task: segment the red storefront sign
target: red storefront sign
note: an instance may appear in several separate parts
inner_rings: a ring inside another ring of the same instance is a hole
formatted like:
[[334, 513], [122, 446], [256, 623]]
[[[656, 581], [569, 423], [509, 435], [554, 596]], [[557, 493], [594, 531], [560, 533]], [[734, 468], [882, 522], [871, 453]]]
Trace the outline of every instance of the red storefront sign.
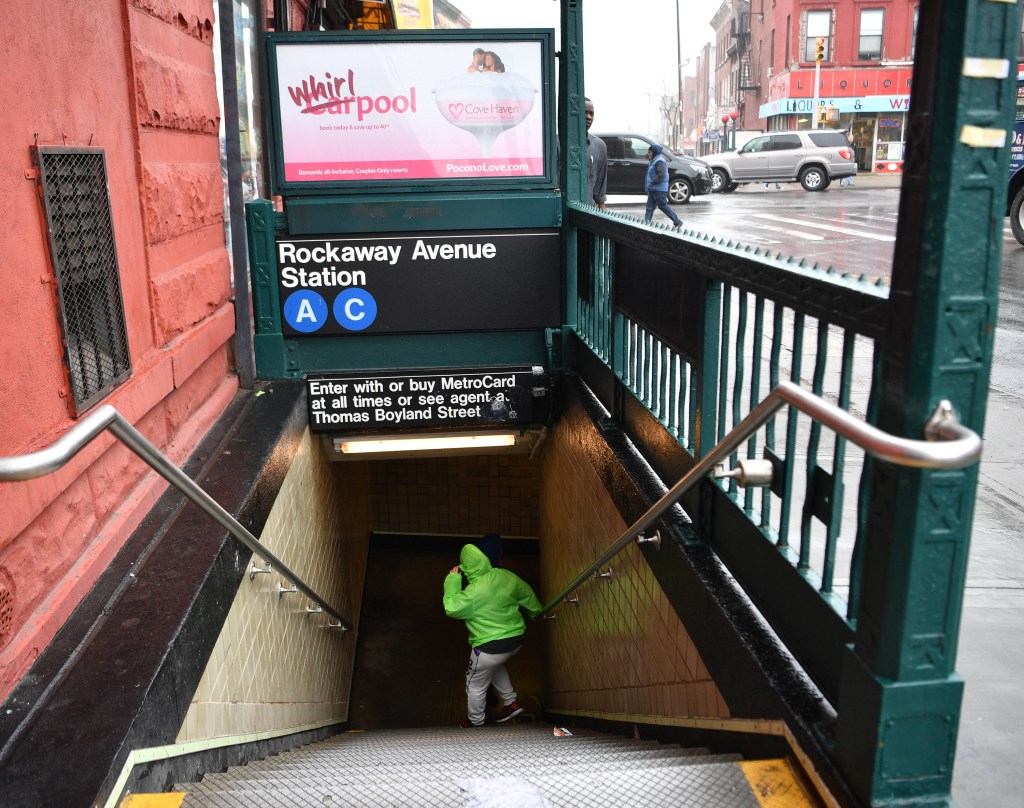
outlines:
[[[909, 95], [911, 90], [912, 66], [896, 68], [824, 69], [820, 73], [819, 97], [840, 97]], [[809, 97], [814, 97], [814, 70], [797, 70], [778, 75], [771, 80], [769, 99]]]

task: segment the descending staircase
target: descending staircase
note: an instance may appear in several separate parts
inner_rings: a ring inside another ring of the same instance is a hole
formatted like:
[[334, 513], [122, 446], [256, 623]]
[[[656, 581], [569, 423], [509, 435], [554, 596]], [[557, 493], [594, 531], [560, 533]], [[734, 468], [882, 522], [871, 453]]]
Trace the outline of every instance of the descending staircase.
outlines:
[[[783, 808], [821, 805], [800, 783], [786, 760], [741, 762], [736, 755], [726, 755], [581, 730], [561, 736], [551, 724], [522, 724], [465, 730], [458, 728], [412, 729], [346, 733], [267, 759], [206, 776], [200, 782], [175, 786], [182, 808], [308, 808], [312, 806], [410, 807], [485, 806], [496, 808], [536, 808], [574, 806], [706, 808]], [[145, 805], [145, 795], [136, 795], [121, 806]]]

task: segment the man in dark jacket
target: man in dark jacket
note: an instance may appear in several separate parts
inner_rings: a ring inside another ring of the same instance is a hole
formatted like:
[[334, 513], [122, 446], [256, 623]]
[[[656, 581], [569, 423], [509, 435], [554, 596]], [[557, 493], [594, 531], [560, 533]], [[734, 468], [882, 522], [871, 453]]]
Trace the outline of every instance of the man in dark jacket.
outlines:
[[595, 108], [591, 99], [585, 98], [586, 153], [587, 157], [587, 195], [584, 201], [601, 209], [605, 208], [607, 193], [607, 147], [603, 139], [590, 133], [595, 113]]
[[667, 193], [669, 186], [669, 175], [667, 161], [664, 155], [662, 146], [658, 144], [652, 144], [647, 153], [647, 157], [650, 162], [644, 186], [648, 196], [644, 221], [647, 225], [651, 223], [655, 206], [667, 215], [673, 223], [673, 230], [678, 231], [683, 224], [668, 203]]
[[[506, 706], [496, 721], [504, 722], [523, 712], [504, 663], [520, 649], [524, 640], [525, 624], [520, 607], [533, 617], [540, 613], [542, 606], [530, 586], [515, 574], [505, 568], [494, 568], [485, 553], [475, 545], [467, 544], [460, 551], [460, 565], [453, 568], [444, 580], [443, 606], [448, 616], [464, 620], [469, 631], [470, 661], [466, 676], [467, 702], [467, 718], [460, 723], [463, 728], [484, 726], [486, 692], [492, 683]], [[468, 584], [463, 590], [461, 572], [466, 574]]]

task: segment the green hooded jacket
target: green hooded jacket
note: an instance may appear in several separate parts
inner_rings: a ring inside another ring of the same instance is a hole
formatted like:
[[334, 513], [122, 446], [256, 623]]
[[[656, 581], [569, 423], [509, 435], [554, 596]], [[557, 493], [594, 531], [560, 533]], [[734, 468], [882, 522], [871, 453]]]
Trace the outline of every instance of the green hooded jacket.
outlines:
[[466, 544], [460, 552], [460, 567], [470, 583], [462, 589], [462, 579], [460, 573], [449, 573], [444, 580], [443, 606], [448, 616], [465, 621], [469, 634], [469, 644], [475, 648], [488, 642], [522, 635], [525, 631], [525, 622], [520, 611], [521, 606], [532, 618], [540, 613], [542, 606], [531, 587], [517, 575], [503, 568], [493, 568], [486, 555], [476, 545]]

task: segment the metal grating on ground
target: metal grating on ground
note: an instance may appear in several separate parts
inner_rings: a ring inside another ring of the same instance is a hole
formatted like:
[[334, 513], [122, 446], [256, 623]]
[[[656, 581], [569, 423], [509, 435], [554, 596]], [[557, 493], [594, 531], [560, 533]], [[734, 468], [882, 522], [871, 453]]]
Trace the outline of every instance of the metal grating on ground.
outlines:
[[[470, 791], [495, 785], [495, 778], [512, 778], [501, 782], [502, 788], [519, 786], [540, 794], [552, 808], [592, 807], [760, 808], [737, 757], [588, 732], [568, 737], [555, 737], [551, 725], [533, 724], [472, 730], [454, 728], [347, 733], [310, 746], [205, 777], [200, 783], [177, 785], [176, 790], [186, 792], [182, 808], [307, 808], [311, 806], [352, 806], [356, 808], [436, 808], [472, 806]], [[818, 804], [807, 799], [786, 805], [811, 806]]]

